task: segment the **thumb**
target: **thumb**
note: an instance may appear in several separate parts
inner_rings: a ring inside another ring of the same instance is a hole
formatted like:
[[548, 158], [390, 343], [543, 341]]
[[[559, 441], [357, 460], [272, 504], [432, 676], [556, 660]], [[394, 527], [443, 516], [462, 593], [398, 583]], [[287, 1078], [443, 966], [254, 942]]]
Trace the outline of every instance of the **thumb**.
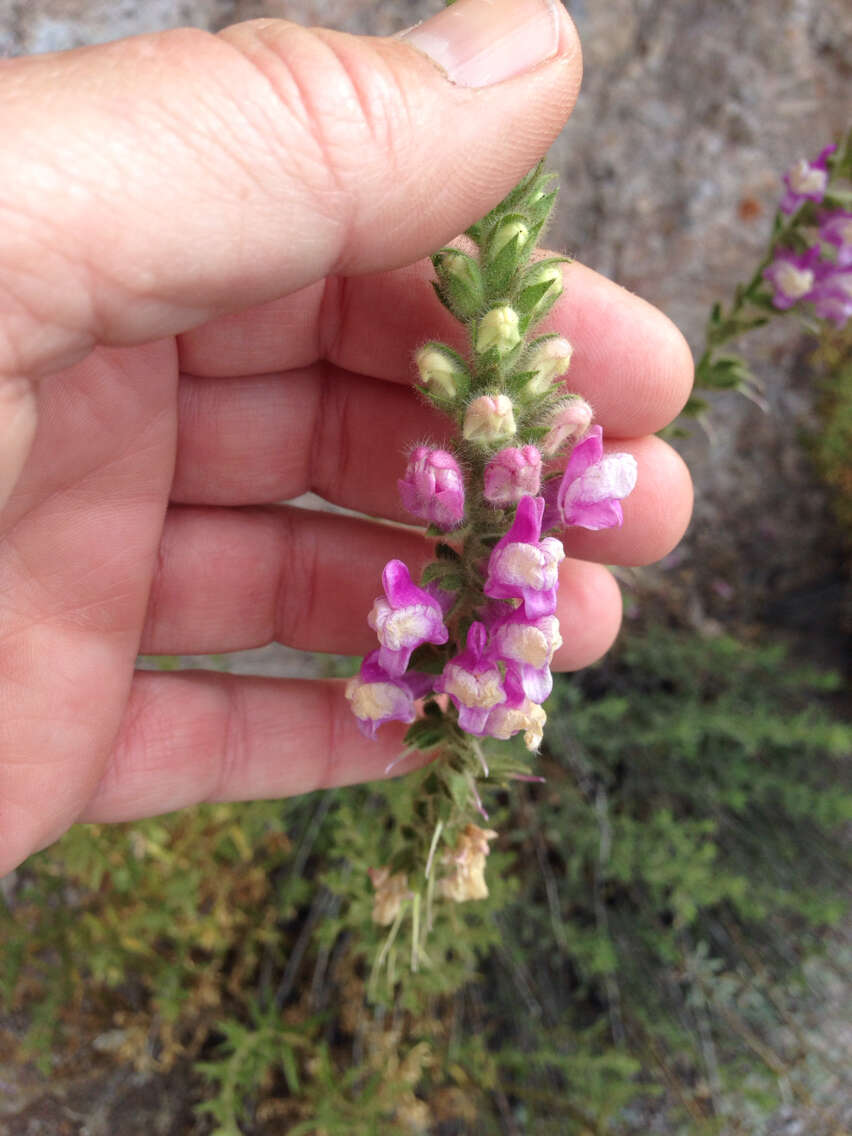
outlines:
[[359, 273], [400, 266], [434, 250], [491, 208], [546, 150], [569, 114], [580, 82], [580, 51], [572, 24], [556, 0], [462, 0], [400, 37], [376, 40], [265, 19], [234, 26], [217, 36], [189, 29], [0, 64], [0, 199], [5, 217], [0, 233], [0, 370], [34, 375], [98, 343], [128, 344], [178, 332], [217, 314], [267, 301], [332, 273]]
[[573, 106], [581, 76], [580, 50], [573, 26], [557, 0], [461, 0], [399, 37], [376, 40], [265, 19], [234, 26], [217, 36], [187, 29], [49, 55], [0, 61], [0, 471], [0, 505], [5, 501], [24, 461], [36, 423], [31, 380], [76, 362], [96, 344], [128, 345], [178, 333], [221, 313], [264, 302], [334, 273], [351, 274], [397, 267], [434, 250], [491, 208], [549, 147]]

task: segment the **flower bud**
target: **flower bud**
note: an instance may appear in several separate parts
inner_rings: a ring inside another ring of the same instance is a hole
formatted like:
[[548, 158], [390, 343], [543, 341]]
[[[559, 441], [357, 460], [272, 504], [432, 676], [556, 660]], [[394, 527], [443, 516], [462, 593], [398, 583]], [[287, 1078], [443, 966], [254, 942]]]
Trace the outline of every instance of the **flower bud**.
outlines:
[[518, 300], [518, 305], [523, 314], [528, 317], [533, 323], [542, 318], [561, 294], [563, 289], [563, 279], [560, 263], [551, 261], [533, 267], [525, 274]]
[[565, 445], [576, 442], [585, 435], [591, 424], [594, 412], [586, 401], [576, 396], [557, 406], [550, 421], [548, 432], [540, 444], [541, 452], [550, 459]]
[[537, 496], [541, 481], [541, 455], [535, 446], [528, 445], [521, 448], [511, 447], [502, 450], [491, 459], [484, 471], [484, 496], [491, 505], [505, 507], [518, 503], [523, 495]]
[[464, 483], [460, 466], [452, 454], [444, 450], [419, 446], [411, 453], [404, 478], [397, 482], [403, 506], [412, 514], [443, 529], [455, 528], [464, 518]]
[[526, 224], [520, 219], [506, 219], [497, 226], [492, 237], [489, 252], [493, 259], [509, 244], [516, 241], [519, 249], [523, 247], [529, 239], [530, 231]]
[[490, 310], [480, 319], [476, 331], [476, 351], [482, 354], [494, 347], [501, 356], [507, 354], [521, 342], [518, 313], [508, 305], [501, 305]]
[[453, 400], [467, 387], [467, 373], [463, 365], [448, 352], [433, 344], [426, 344], [415, 353], [415, 360], [423, 386], [432, 394], [444, 399]]
[[551, 337], [539, 343], [530, 354], [523, 368], [524, 370], [534, 372], [524, 388], [524, 393], [533, 396], [540, 396], [550, 388], [554, 380], [564, 374], [568, 369], [573, 353], [573, 347], [567, 339], [560, 337]]
[[513, 437], [516, 431], [512, 400], [504, 394], [480, 396], [471, 402], [465, 413], [463, 427], [463, 435], [466, 440], [489, 444]]
[[459, 318], [465, 320], [470, 319], [481, 311], [484, 305], [484, 288], [479, 263], [472, 257], [454, 248], [446, 248], [434, 256], [433, 261], [439, 282], [439, 294], [445, 305]]

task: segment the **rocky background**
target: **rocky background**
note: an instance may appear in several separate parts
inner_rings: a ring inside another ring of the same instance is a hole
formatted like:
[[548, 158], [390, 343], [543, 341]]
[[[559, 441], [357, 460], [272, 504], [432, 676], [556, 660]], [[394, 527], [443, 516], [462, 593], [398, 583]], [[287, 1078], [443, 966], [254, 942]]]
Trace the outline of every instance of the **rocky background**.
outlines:
[[[852, 85], [852, 7], [847, 0], [573, 0], [569, 7], [584, 44], [585, 80], [577, 108], [550, 155], [564, 187], [549, 241], [660, 306], [681, 327], [698, 352], [709, 307], [750, 275], [766, 241], [783, 170], [799, 157], [812, 155], [848, 126]], [[653, 601], [704, 629], [718, 623], [734, 623], [742, 633], [760, 620], [784, 629], [815, 658], [837, 663], [843, 651], [844, 566], [827, 503], [800, 439], [815, 426], [810, 342], [788, 319], [750, 337], [745, 351], [764, 388], [764, 408], [737, 395], [718, 396], [706, 428], [696, 426], [680, 446], [693, 470], [698, 490], [694, 520], [683, 546], [660, 567], [626, 576], [629, 606]], [[184, 24], [215, 30], [234, 21], [265, 15], [368, 34], [393, 34], [441, 6], [438, 0], [0, 0], [0, 56], [51, 51]], [[23, 1127], [0, 1128], [13, 1133], [102, 1132], [97, 1117], [105, 1101], [76, 1101], [84, 1128], [75, 1127], [74, 1110], [44, 1099], [56, 1112], [29, 1111]], [[233, 669], [297, 671], [310, 663], [280, 648], [245, 656]], [[181, 1088], [172, 1085], [161, 1099], [162, 1120], [147, 1114], [145, 1131], [173, 1131]], [[126, 1132], [142, 1131], [129, 1122], [134, 1109], [146, 1110], [124, 1081]], [[778, 1131], [806, 1132], [792, 1116]], [[839, 1020], [822, 1023], [829, 1032], [844, 1030]]]

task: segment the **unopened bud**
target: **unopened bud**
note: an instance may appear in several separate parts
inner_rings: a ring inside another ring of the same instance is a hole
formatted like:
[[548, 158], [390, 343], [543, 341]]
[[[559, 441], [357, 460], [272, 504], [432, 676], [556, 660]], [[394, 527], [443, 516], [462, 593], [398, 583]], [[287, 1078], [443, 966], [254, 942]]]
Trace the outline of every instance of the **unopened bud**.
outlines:
[[547, 434], [540, 444], [541, 451], [548, 458], [552, 457], [567, 444], [576, 442], [585, 435], [591, 424], [594, 412], [586, 401], [579, 397], [575, 397], [556, 407], [552, 416]]
[[521, 311], [535, 322], [543, 316], [561, 294], [563, 289], [563, 277], [559, 263], [550, 262], [532, 268], [524, 277], [518, 302]]
[[459, 318], [467, 320], [478, 314], [484, 306], [484, 290], [481, 271], [478, 262], [472, 257], [454, 248], [447, 248], [432, 258], [440, 284], [439, 294], [447, 307]]
[[497, 226], [492, 237], [489, 251], [492, 258], [496, 257], [500, 252], [504, 248], [509, 244], [516, 241], [519, 248], [523, 248], [530, 236], [529, 229], [525, 223], [518, 219], [507, 219]]
[[451, 355], [433, 344], [428, 344], [416, 351], [415, 360], [423, 386], [431, 393], [448, 400], [454, 400], [467, 384], [467, 374], [464, 367]]
[[458, 463], [451, 453], [444, 450], [419, 446], [412, 452], [407, 465], [405, 477], [397, 482], [403, 505], [410, 513], [443, 529], [455, 528], [464, 518], [464, 485], [462, 473]]
[[567, 339], [560, 337], [552, 337], [540, 343], [533, 349], [524, 366], [523, 370], [534, 372], [524, 388], [524, 393], [536, 396], [544, 394], [551, 386], [554, 380], [562, 375], [568, 370], [573, 352], [573, 347]]
[[537, 496], [540, 488], [541, 478], [541, 456], [536, 447], [529, 445], [520, 448], [510, 447], [502, 450], [489, 461], [484, 472], [484, 494], [487, 501], [494, 506], [506, 507], [518, 503], [524, 495]]
[[484, 443], [494, 443], [514, 436], [516, 432], [513, 404], [510, 398], [504, 394], [479, 396], [468, 407], [465, 414], [463, 426], [463, 435], [466, 440]]
[[480, 319], [476, 332], [476, 349], [481, 355], [494, 347], [501, 356], [507, 354], [521, 342], [518, 313], [509, 305], [501, 305], [490, 310]]

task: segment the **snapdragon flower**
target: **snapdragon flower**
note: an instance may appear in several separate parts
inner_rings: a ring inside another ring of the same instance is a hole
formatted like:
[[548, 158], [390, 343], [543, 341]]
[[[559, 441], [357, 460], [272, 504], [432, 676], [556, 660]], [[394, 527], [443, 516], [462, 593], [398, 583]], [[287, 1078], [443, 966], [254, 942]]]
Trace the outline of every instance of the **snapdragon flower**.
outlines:
[[504, 683], [506, 698], [504, 702], [496, 706], [489, 714], [483, 729], [484, 734], [497, 739], [506, 740], [523, 731], [525, 744], [528, 750], [536, 752], [541, 744], [546, 717], [543, 707], [528, 696], [518, 674], [510, 667], [507, 671]]
[[786, 310], [800, 301], [808, 298], [816, 282], [821, 253], [819, 246], [812, 246], [803, 253], [797, 254], [789, 249], [777, 249], [771, 263], [763, 272], [763, 276], [773, 288], [773, 305], [780, 310]]
[[448, 694], [457, 709], [460, 728], [476, 736], [482, 736], [487, 718], [492, 708], [507, 700], [503, 676], [493, 653], [489, 648], [487, 630], [481, 622], [477, 621], [470, 625], [467, 638], [466, 648], [447, 663], [442, 674], [435, 683], [435, 690]]
[[448, 631], [444, 623], [441, 606], [436, 598], [427, 591], [415, 585], [405, 564], [398, 560], [391, 560], [384, 569], [382, 579], [387, 598], [377, 597], [368, 618], [368, 623], [377, 633], [380, 645], [377, 662], [390, 676], [399, 677], [406, 671], [413, 651], [423, 643], [444, 644], [448, 639]]
[[637, 463], [632, 455], [625, 453], [614, 453], [604, 456], [601, 427], [597, 425], [591, 427], [587, 436], [574, 448], [558, 486], [554, 479], [545, 487], [544, 495], [547, 506], [544, 521], [544, 529], [557, 526], [576, 526], [595, 531], [620, 526], [623, 522], [622, 500], [632, 492], [637, 480]]
[[838, 210], [825, 216], [820, 223], [820, 236], [822, 240], [835, 246], [838, 265], [844, 267], [852, 265], [852, 212], [844, 210]]
[[430, 676], [413, 672], [400, 676], [394, 676], [388, 673], [379, 660], [380, 653], [378, 649], [370, 653], [363, 661], [358, 675], [348, 681], [345, 693], [362, 733], [373, 740], [379, 726], [389, 721], [414, 722], [416, 715], [416, 700], [425, 696], [432, 689], [432, 680]]
[[814, 163], [801, 158], [783, 177], [787, 190], [780, 203], [780, 210], [786, 214], [792, 214], [806, 201], [822, 202], [829, 180], [827, 160], [836, 150], [836, 145], [830, 145], [822, 150]]
[[817, 282], [810, 295], [816, 315], [820, 318], [832, 321], [840, 328], [852, 317], [852, 263], [848, 267], [831, 264], [824, 264], [818, 274]]
[[558, 620], [555, 615], [544, 615], [532, 620], [527, 618], [524, 608], [520, 607], [499, 617], [491, 626], [491, 636], [495, 654], [517, 668], [524, 694], [535, 702], [543, 702], [551, 693], [553, 681], [550, 669], [554, 653], [562, 644]]
[[541, 525], [545, 504], [543, 497], [524, 496], [520, 502], [512, 525], [508, 531], [497, 543], [490, 554], [486, 579], [483, 590], [486, 596], [497, 599], [522, 599], [527, 618], [534, 619], [540, 616], [553, 614], [556, 608], [556, 594], [558, 586], [558, 566], [565, 556], [561, 541], [552, 537], [541, 539]]

